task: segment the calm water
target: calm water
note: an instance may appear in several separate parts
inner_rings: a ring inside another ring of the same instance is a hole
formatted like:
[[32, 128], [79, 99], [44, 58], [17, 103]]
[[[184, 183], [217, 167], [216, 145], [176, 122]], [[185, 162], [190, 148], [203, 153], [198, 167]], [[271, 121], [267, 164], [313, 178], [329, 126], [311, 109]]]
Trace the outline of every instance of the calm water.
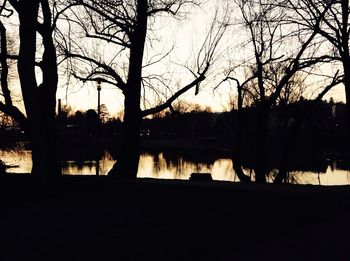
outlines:
[[[214, 180], [239, 181], [233, 170], [231, 160], [223, 158], [213, 159], [206, 162], [201, 162], [197, 160], [185, 159], [181, 157], [165, 157], [164, 153], [148, 154], [146, 153], [141, 155], [139, 166], [138, 177], [143, 178], [174, 179], [189, 179], [192, 172], [211, 173]], [[319, 173], [304, 171], [296, 171], [289, 174], [289, 183], [302, 184], [341, 185], [346, 185], [350, 184], [350, 171], [337, 168], [336, 162], [332, 162], [332, 167], [330, 163], [324, 172]], [[27, 150], [22, 149], [14, 151], [0, 151], [0, 159], [4, 161], [7, 165], [13, 165], [7, 172], [14, 173], [29, 173], [31, 170], [31, 152]], [[92, 175], [96, 174], [97, 161], [63, 161], [62, 168], [64, 174]], [[114, 163], [114, 161], [110, 154], [106, 151], [99, 163], [100, 175], [105, 175], [111, 168]], [[246, 173], [251, 173], [250, 169], [245, 169]], [[270, 182], [273, 178], [273, 172], [270, 178]]]

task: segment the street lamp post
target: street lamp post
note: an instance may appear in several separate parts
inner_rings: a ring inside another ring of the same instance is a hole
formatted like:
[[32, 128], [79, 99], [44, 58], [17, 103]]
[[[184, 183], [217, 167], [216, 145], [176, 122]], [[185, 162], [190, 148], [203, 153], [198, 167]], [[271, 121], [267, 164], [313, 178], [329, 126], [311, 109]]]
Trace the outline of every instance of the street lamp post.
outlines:
[[96, 175], [99, 176], [99, 165], [100, 147], [101, 143], [100, 145], [101, 140], [100, 135], [101, 124], [100, 115], [100, 99], [101, 83], [101, 79], [98, 79], [97, 82], [98, 99], [97, 110], [98, 119], [97, 134], [97, 149], [98, 147], [97, 155], [98, 155], [96, 167]]
[[98, 120], [100, 124], [100, 97], [101, 85], [101, 81], [99, 78], [97, 81], [98, 100], [97, 110], [98, 116]]

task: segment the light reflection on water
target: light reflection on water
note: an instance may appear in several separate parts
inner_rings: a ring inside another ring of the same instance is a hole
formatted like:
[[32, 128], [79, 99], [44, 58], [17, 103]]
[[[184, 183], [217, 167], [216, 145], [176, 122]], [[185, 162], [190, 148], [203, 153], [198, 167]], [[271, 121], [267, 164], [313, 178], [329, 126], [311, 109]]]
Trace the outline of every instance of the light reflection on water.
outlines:
[[147, 177], [165, 179], [189, 179], [190, 175], [194, 172], [201, 173], [211, 173], [214, 180], [221, 180], [234, 181], [236, 176], [233, 170], [231, 160], [227, 159], [220, 159], [216, 160], [213, 164], [203, 163], [197, 163], [186, 161], [181, 158], [178, 159], [176, 163], [169, 161], [165, 159], [163, 153], [160, 153], [156, 155], [146, 154], [142, 154], [141, 157], [139, 167], [138, 177], [143, 178]]
[[0, 159], [7, 165], [11, 166], [7, 171], [7, 172], [14, 173], [28, 173], [30, 172], [32, 167], [31, 156], [31, 151], [22, 149], [20, 150], [15, 149], [17, 150], [0, 150]]
[[[233, 170], [231, 160], [223, 158], [215, 160], [211, 163], [197, 162], [193, 162], [189, 160], [185, 160], [180, 157], [175, 160], [170, 160], [165, 157], [163, 153], [153, 154], [146, 153], [141, 155], [140, 159], [138, 175], [139, 178], [177, 179], [188, 180], [192, 172], [207, 173], [211, 173], [214, 180], [233, 181], [239, 181]], [[296, 171], [289, 174], [289, 183], [300, 184], [342, 185], [346, 185], [350, 184], [350, 171], [333, 168], [329, 165], [325, 173], [320, 173]], [[7, 165], [14, 166], [6, 171], [10, 173], [29, 173], [31, 170], [31, 152], [27, 150], [23, 150], [6, 151], [0, 150], [0, 159], [4, 161]], [[64, 161], [62, 164], [62, 173], [70, 175], [96, 175], [96, 161]], [[106, 151], [99, 163], [100, 175], [106, 175], [113, 165], [114, 161], [111, 155]], [[246, 173], [250, 173], [252, 171], [245, 169]], [[273, 179], [270, 176], [270, 181]]]

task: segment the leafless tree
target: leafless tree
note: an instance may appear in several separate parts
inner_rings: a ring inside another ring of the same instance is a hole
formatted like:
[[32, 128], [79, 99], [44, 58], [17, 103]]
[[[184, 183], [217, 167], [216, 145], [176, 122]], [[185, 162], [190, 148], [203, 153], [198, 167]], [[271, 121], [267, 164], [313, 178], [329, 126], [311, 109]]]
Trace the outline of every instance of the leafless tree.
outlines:
[[9, 66], [8, 57], [9, 53], [8, 46], [8, 37], [6, 28], [3, 21], [13, 15], [13, 11], [8, 4], [8, 1], [4, 1], [1, 7], [0, 12], [1, 17], [0, 21], [1, 53], [0, 59], [1, 65], [1, 93], [3, 97], [4, 102], [0, 102], [0, 107], [1, 111], [14, 118], [18, 121], [22, 128], [26, 129], [26, 120], [24, 114], [16, 107], [13, 104], [11, 93], [8, 82], [9, 82]]
[[[66, 18], [71, 27], [67, 33], [78, 35], [74, 28], [79, 28], [83, 30], [79, 35], [85, 38], [92, 40], [100, 46], [104, 45], [114, 55], [103, 57], [102, 52], [92, 53], [76, 44], [77, 38], [71, 37], [69, 42], [62, 42], [62, 48], [71, 64], [72, 74], [77, 78], [83, 81], [100, 81], [112, 85], [121, 90], [124, 96], [124, 110], [123, 137], [121, 147], [121, 152], [110, 174], [117, 174], [121, 177], [136, 177], [139, 159], [139, 138], [140, 124], [142, 118], [172, 107], [172, 103], [181, 95], [192, 88], [198, 94], [200, 83], [204, 80], [215, 60], [215, 52], [226, 28], [225, 20], [218, 27], [218, 18], [216, 17], [199, 51], [195, 70], [190, 70], [193, 79], [177, 89], [168, 78], [159, 73], [146, 74], [146, 68], [158, 63], [170, 54], [172, 48], [145, 60], [145, 52], [154, 42], [158, 41], [152, 26], [162, 19], [173, 17], [178, 18], [185, 16], [189, 8], [200, 4], [195, 0], [189, 0], [145, 1], [141, 0], [133, 1], [87, 1], [70, 1], [79, 3], [80, 7], [72, 11], [72, 16]], [[168, 90], [165, 99], [159, 99], [159, 103], [155, 107], [142, 109], [141, 98], [146, 101], [144, 88], [150, 89], [160, 97], [160, 87]], [[76, 61], [80, 61], [79, 66], [76, 66]]]
[[[55, 110], [57, 85], [58, 79], [56, 49], [53, 38], [53, 33], [55, 26], [56, 19], [52, 13], [52, 9], [48, 0], [33, 0], [29, 1], [19, 0], [5, 0], [1, 8], [1, 19], [0, 23], [1, 41], [1, 87], [4, 98], [4, 102], [0, 102], [0, 110], [13, 118], [27, 133], [30, 139], [31, 144], [33, 165], [32, 172], [41, 180], [45, 180], [50, 177], [57, 176], [60, 172], [57, 164], [55, 130]], [[8, 60], [13, 59], [17, 64], [18, 77], [20, 82], [21, 93], [25, 109], [25, 113], [15, 106], [8, 82]], [[19, 49], [18, 53], [10, 53], [7, 49], [7, 41], [6, 28], [4, 21], [9, 14], [14, 14], [15, 11], [18, 18], [18, 29]], [[38, 80], [36, 72], [36, 68], [40, 68], [42, 77], [41, 84], [37, 84]], [[38, 44], [42, 44], [42, 51], [37, 50]]]
[[[344, 0], [340, 1], [336, 0], [332, 1], [308, 0], [295, 1], [289, 0], [288, 3], [295, 12], [295, 20], [299, 23], [299, 27], [309, 30], [315, 31], [330, 43], [327, 50], [330, 56], [341, 65], [344, 76], [344, 82], [343, 82], [345, 89], [346, 103], [348, 114], [348, 123], [350, 123], [350, 63], [349, 38], [350, 26], [349, 21], [350, 9], [348, 0]], [[323, 14], [324, 7], [331, 4], [326, 13]], [[314, 23], [313, 21], [321, 18], [320, 25]]]
[[[303, 73], [309, 74], [315, 66], [329, 62], [333, 59], [327, 54], [317, 52], [321, 44], [316, 37], [319, 33], [316, 29], [320, 27], [324, 16], [329, 10], [331, 3], [326, 4], [320, 10], [320, 14], [312, 20], [316, 30], [305, 31], [294, 25], [291, 21], [294, 14], [285, 1], [276, 1], [254, 0], [245, 1], [237, 0], [235, 2], [241, 14], [241, 26], [247, 35], [246, 46], [251, 52], [247, 51], [247, 56], [251, 55], [252, 58], [247, 60], [243, 63], [245, 67], [245, 78], [241, 79], [237, 76], [237, 67], [226, 71], [225, 81], [232, 80], [237, 84], [238, 96], [238, 111], [242, 110], [244, 101], [247, 97], [254, 107], [256, 112], [255, 123], [255, 150], [253, 155], [256, 182], [266, 182], [267, 164], [267, 128], [270, 111], [273, 106], [285, 101], [286, 96], [290, 96], [291, 90], [295, 88], [296, 81]], [[234, 165], [236, 172], [242, 180], [249, 181], [241, 169], [239, 156]], [[241, 130], [242, 117], [239, 112], [238, 121], [237, 140], [241, 141], [242, 135]], [[240, 144], [233, 145], [239, 150]]]

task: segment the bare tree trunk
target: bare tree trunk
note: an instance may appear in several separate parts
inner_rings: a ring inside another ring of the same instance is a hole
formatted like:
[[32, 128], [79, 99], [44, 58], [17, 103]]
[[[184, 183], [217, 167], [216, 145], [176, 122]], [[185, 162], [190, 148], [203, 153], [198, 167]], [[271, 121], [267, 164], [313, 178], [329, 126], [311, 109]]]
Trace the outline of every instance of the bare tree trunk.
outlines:
[[3, 95], [5, 100], [5, 104], [9, 106], [12, 106], [12, 101], [10, 93], [8, 86], [8, 76], [7, 51], [7, 40], [6, 29], [1, 21], [0, 22], [0, 31], [1, 51], [1, 55], [0, 59], [1, 67], [1, 84]]
[[125, 97], [124, 103], [125, 107], [124, 121], [122, 127], [122, 131], [123, 139], [121, 145], [121, 149], [116, 162], [111, 170], [110, 169], [109, 175], [117, 175], [124, 178], [136, 178], [138, 168], [140, 152], [140, 137], [139, 137], [141, 122], [141, 112], [140, 105], [142, 64], [147, 27], [147, 1], [139, 0], [137, 2], [137, 24], [133, 33], [131, 41], [130, 56], [130, 62], [128, 76], [127, 87], [124, 93]]
[[233, 122], [236, 123], [235, 128], [235, 137], [233, 141], [232, 142], [232, 160], [233, 168], [236, 174], [240, 181], [244, 183], [248, 183], [252, 181], [251, 180], [250, 177], [245, 174], [242, 168], [242, 149], [243, 129], [242, 131], [243, 126], [242, 121], [243, 117], [242, 116], [243, 104], [242, 89], [240, 85], [238, 83], [238, 103], [237, 118], [233, 117], [234, 115], [234, 110], [232, 110], [231, 115], [232, 113]]
[[0, 101], [0, 110], [6, 114], [14, 119], [25, 132], [29, 135], [29, 131], [27, 119], [25, 115], [15, 106], [14, 106], [12, 101], [11, 92], [8, 85], [8, 81], [9, 67], [7, 61], [8, 52], [7, 47], [7, 35], [6, 28], [0, 20], [0, 35], [1, 53], [0, 57], [1, 71], [1, 88], [4, 98], [4, 103]]
[[53, 41], [52, 32], [53, 28], [51, 26], [51, 13], [48, 0], [41, 0], [42, 11], [44, 18], [44, 22], [39, 30], [43, 39], [44, 51], [42, 59], [42, 70], [43, 74], [42, 85], [40, 88], [41, 111], [43, 115], [43, 124], [45, 127], [46, 146], [44, 150], [47, 154], [48, 168], [49, 173], [46, 174], [52, 177], [58, 176], [61, 172], [59, 168], [57, 158], [56, 129], [56, 95], [58, 82], [57, 63], [56, 49]]
[[40, 173], [44, 170], [42, 166], [46, 165], [45, 161], [40, 164], [41, 159], [40, 154], [40, 150], [42, 146], [42, 138], [44, 134], [43, 130], [40, 125], [40, 111], [38, 107], [39, 101], [37, 93], [38, 92], [36, 79], [35, 76], [35, 64], [36, 42], [36, 27], [39, 4], [39, 0], [34, 0], [32, 1], [23, 1], [19, 12], [20, 25], [19, 26], [19, 33], [20, 43], [18, 65], [18, 70], [24, 103], [29, 123], [30, 135], [32, 150], [32, 159], [33, 163], [32, 172], [34, 174]]
[[[347, 117], [346, 118], [346, 128], [349, 133], [350, 129], [350, 61], [349, 38], [349, 0], [342, 0], [341, 3], [342, 16], [341, 23], [341, 27], [339, 24], [341, 38], [340, 36], [339, 40], [340, 44], [338, 47], [339, 52], [340, 52], [343, 64], [344, 74], [344, 85], [345, 89]], [[349, 142], [349, 138], [347, 137], [345, 142]]]
[[18, 61], [18, 70], [21, 86], [23, 98], [28, 119], [29, 127], [30, 139], [32, 147], [32, 160], [33, 162], [32, 173], [40, 179], [45, 180], [49, 177], [55, 176], [59, 173], [57, 162], [55, 140], [55, 99], [57, 84], [57, 72], [55, 48], [50, 35], [43, 36], [45, 50], [44, 51], [42, 69], [43, 67], [43, 83], [39, 88], [37, 84], [35, 70], [36, 42], [36, 35], [38, 28], [37, 18], [38, 18], [39, 0], [33, 0], [31, 1], [22, 1], [18, 9], [20, 22], [19, 31], [20, 45]]
[[344, 83], [346, 99], [347, 119], [346, 117], [347, 123], [346, 121], [347, 127], [350, 131], [350, 59], [343, 59], [344, 78]]
[[267, 154], [266, 141], [267, 143], [267, 136], [268, 114], [268, 109], [266, 109], [264, 104], [260, 104], [257, 106], [256, 133], [255, 145], [254, 160], [255, 177], [257, 183], [266, 183], [266, 176], [268, 168], [267, 167], [267, 162], [268, 158], [266, 154]]
[[141, 110], [137, 110], [137, 100], [126, 95], [125, 98], [125, 114], [124, 121], [122, 127], [122, 138], [120, 154], [117, 156], [117, 160], [109, 174], [113, 175], [116, 174], [120, 177], [127, 178], [136, 178], [137, 174], [139, 160], [140, 150], [140, 140], [139, 136], [140, 130], [140, 125], [141, 119], [139, 115]]

